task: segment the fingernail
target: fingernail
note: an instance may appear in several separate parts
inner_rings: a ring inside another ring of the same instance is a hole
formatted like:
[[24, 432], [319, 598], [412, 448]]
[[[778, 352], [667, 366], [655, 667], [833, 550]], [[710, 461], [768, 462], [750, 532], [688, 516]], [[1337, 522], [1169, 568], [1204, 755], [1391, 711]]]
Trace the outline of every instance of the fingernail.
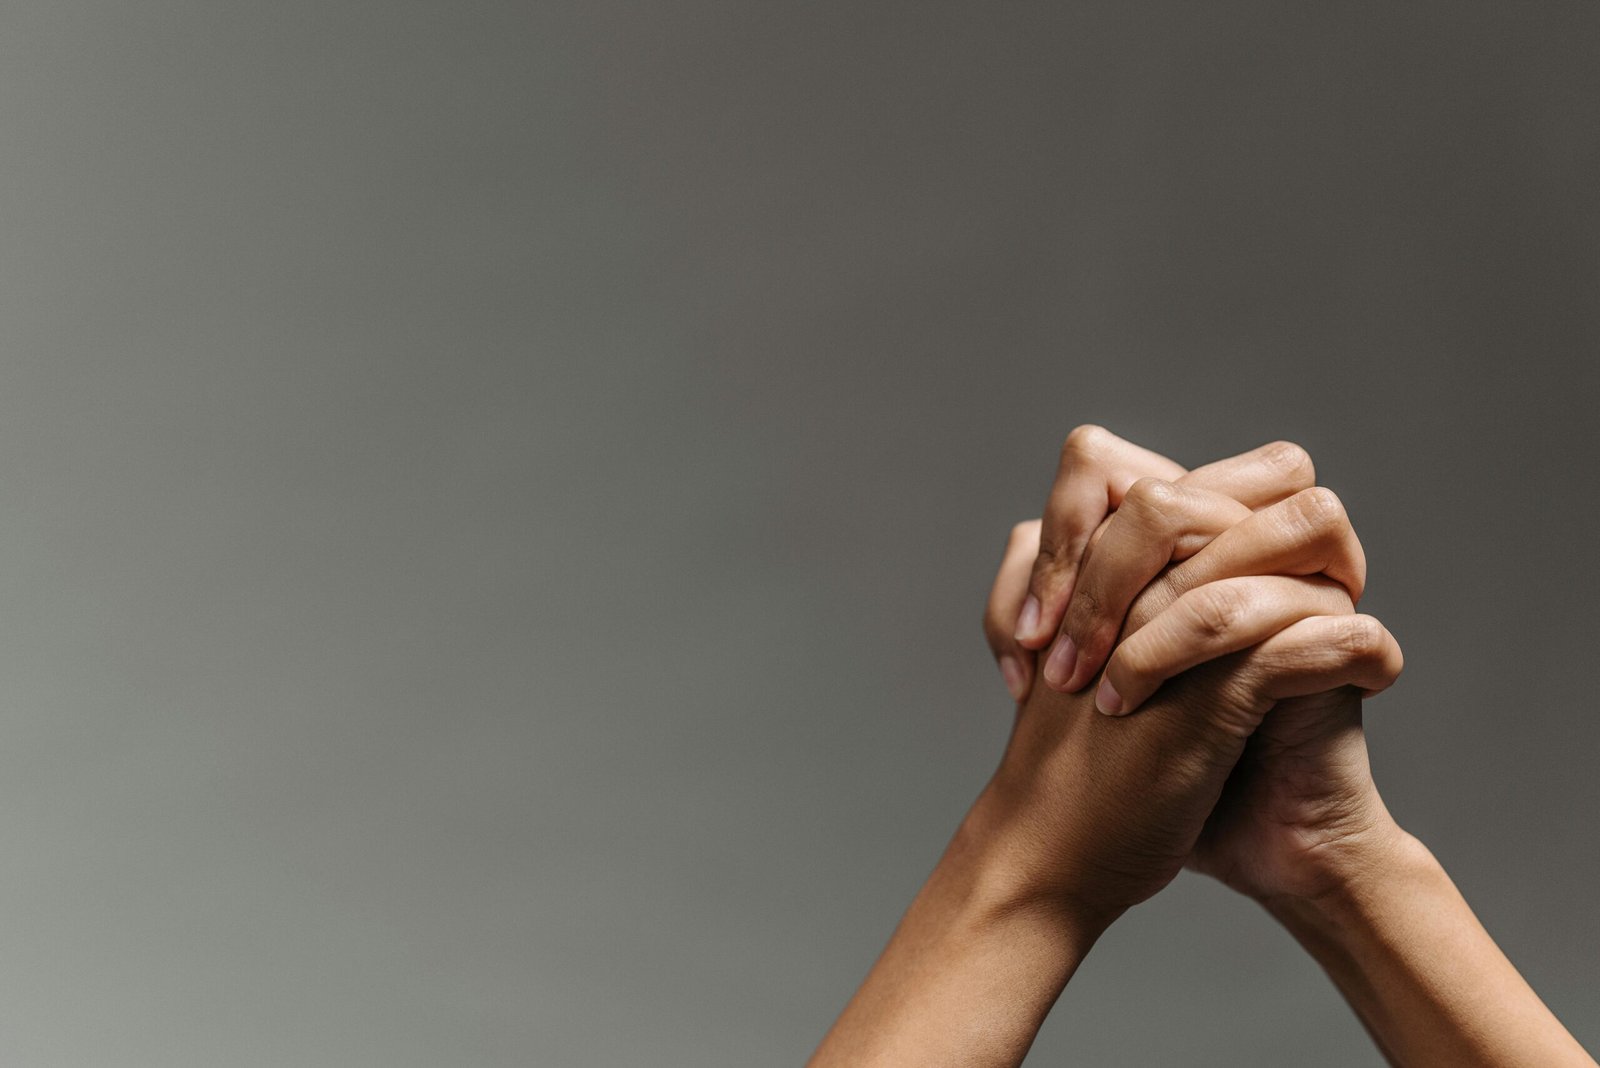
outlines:
[[1045, 679], [1056, 689], [1060, 690], [1072, 675], [1078, 656], [1076, 645], [1069, 635], [1061, 634], [1050, 649], [1043, 671]]
[[1041, 612], [1040, 603], [1036, 596], [1029, 594], [1026, 599], [1019, 616], [1015, 634], [1015, 638], [1020, 641], [1028, 638], [1038, 626]]
[[1101, 712], [1108, 715], [1122, 715], [1124, 708], [1124, 703], [1122, 697], [1116, 690], [1108, 677], [1103, 677], [1096, 693], [1095, 701], [1097, 709]]
[[1021, 663], [1015, 656], [1008, 654], [1000, 657], [999, 666], [1006, 686], [1014, 699], [1020, 702], [1026, 697], [1027, 683]]

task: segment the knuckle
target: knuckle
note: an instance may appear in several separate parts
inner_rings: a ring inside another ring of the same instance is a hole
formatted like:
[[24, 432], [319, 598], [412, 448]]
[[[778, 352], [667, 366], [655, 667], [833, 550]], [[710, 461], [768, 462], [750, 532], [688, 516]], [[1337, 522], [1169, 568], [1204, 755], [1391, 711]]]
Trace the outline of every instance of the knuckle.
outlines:
[[1203, 638], [1213, 640], [1224, 639], [1235, 630], [1247, 608], [1246, 599], [1236, 590], [1223, 584], [1212, 584], [1185, 595], [1191, 620]]
[[1070, 562], [1069, 547], [1050, 537], [1042, 536], [1038, 547], [1034, 570], [1035, 575], [1047, 574], [1059, 570]]
[[1103, 427], [1095, 424], [1082, 424], [1070, 431], [1063, 442], [1062, 453], [1064, 459], [1095, 455], [1111, 433]]
[[1374, 617], [1362, 614], [1340, 617], [1334, 644], [1346, 658], [1354, 660], [1378, 659], [1382, 656], [1386, 631], [1383, 625]]
[[1157, 516], [1165, 515], [1172, 508], [1180, 492], [1171, 481], [1155, 477], [1142, 477], [1133, 483], [1124, 494], [1123, 505], [1145, 513]]
[[1081, 586], [1073, 595], [1068, 617], [1070, 628], [1080, 637], [1088, 634], [1105, 614], [1107, 609], [1104, 599], [1096, 590], [1088, 586]]
[[1285, 440], [1278, 440], [1265, 445], [1261, 451], [1263, 461], [1291, 478], [1313, 480], [1315, 476], [1314, 464], [1308, 451], [1299, 444]]
[[1329, 533], [1347, 524], [1347, 513], [1341, 500], [1335, 492], [1325, 487], [1313, 487], [1296, 494], [1291, 500], [1293, 521], [1297, 527], [1312, 537]]

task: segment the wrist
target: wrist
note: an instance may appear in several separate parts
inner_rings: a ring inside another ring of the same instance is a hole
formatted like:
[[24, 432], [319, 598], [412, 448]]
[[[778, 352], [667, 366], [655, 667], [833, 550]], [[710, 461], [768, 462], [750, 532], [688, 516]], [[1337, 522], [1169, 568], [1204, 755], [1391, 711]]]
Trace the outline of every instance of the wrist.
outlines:
[[1389, 819], [1381, 825], [1328, 846], [1312, 892], [1259, 895], [1257, 900], [1286, 926], [1294, 927], [1297, 923], [1321, 926], [1349, 924], [1438, 869], [1438, 862], [1424, 844]]
[[863, 985], [809, 1064], [816, 1065], [903, 1064], [1019, 1064], [1056, 999], [1104, 927], [1044, 893], [1022, 845], [1019, 820], [986, 791], [967, 815]]
[[1026, 817], [1027, 805], [996, 780], [981, 793], [957, 831], [945, 858], [957, 871], [963, 901], [962, 912], [970, 926], [980, 928], [1016, 925], [1019, 920], [1052, 928], [1057, 938], [1074, 946], [1080, 959], [1125, 909], [1101, 903], [1077, 883], [1083, 871], [1060, 842], [1042, 841], [1037, 822]]

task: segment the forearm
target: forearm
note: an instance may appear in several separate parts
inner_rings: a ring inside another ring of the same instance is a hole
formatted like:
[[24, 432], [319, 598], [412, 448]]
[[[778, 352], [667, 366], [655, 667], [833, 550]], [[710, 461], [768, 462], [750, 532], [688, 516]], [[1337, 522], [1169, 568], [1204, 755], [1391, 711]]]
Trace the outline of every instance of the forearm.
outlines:
[[1592, 1068], [1595, 1064], [1532, 990], [1486, 932], [1436, 859], [1414, 838], [1399, 832], [1362, 874], [1313, 902], [1283, 897], [1264, 904], [1325, 968], [1395, 1068]]
[[1007, 1066], [1020, 1064], [1055, 1000], [1110, 918], [1092, 920], [1047, 897], [1030, 892], [1028, 879], [1009, 854], [1005, 821], [997, 817], [992, 792], [986, 792], [977, 802], [862, 985], [809, 1063], [813, 1068], [836, 1065], [862, 1066], [937, 1065]]

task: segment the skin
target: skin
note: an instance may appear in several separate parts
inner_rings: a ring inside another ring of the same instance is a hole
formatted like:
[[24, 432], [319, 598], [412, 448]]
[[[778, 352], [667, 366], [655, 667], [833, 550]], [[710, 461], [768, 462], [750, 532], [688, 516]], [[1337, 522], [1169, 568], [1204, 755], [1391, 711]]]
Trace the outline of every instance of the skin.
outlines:
[[[1431, 855], [1393, 822], [1371, 782], [1360, 724], [1361, 697], [1389, 686], [1402, 668], [1398, 645], [1378, 621], [1353, 611], [1365, 580], [1365, 559], [1337, 497], [1316, 488], [1305, 451], [1280, 443], [1191, 472], [1094, 427], [1070, 435], [1044, 518], [1015, 528], [986, 610], [985, 629], [1019, 709], [1006, 754], [875, 966], [810, 1063], [1017, 1065], [1046, 1014], [1095, 940], [1123, 911], [1162, 889], [1186, 863], [1261, 901], [1327, 969], [1393, 1064], [1414, 1068], [1438, 1065], [1594, 1065], [1489, 940]], [[1077, 647], [1044, 677], [1035, 670], [1034, 653], [1068, 639]], [[1103, 685], [1085, 692], [1104, 665]]]
[[[1016, 1064], [1076, 965], [1111, 921], [1171, 881], [1195, 850], [1205, 823], [1262, 715], [1282, 700], [1345, 686], [1382, 690], [1400, 671], [1399, 647], [1377, 621], [1319, 613], [1330, 604], [1327, 579], [1261, 575], [1261, 565], [1298, 557], [1294, 542], [1263, 526], [1189, 577], [1297, 583], [1297, 618], [1249, 650], [1227, 655], [1190, 670], [1147, 700], [1136, 715], [1115, 718], [1096, 711], [1092, 697], [1035, 685], [1025, 695], [1000, 764], [872, 972], [814, 1057], [813, 1064]], [[1133, 602], [1128, 623], [1134, 629], [1160, 617], [1193, 588], [1169, 570]], [[1297, 491], [1255, 456], [1236, 463], [1240, 475], [1263, 487], [1261, 503], [1281, 502]], [[1001, 571], [1013, 584], [1027, 574], [1036, 549], [1019, 529]]]

